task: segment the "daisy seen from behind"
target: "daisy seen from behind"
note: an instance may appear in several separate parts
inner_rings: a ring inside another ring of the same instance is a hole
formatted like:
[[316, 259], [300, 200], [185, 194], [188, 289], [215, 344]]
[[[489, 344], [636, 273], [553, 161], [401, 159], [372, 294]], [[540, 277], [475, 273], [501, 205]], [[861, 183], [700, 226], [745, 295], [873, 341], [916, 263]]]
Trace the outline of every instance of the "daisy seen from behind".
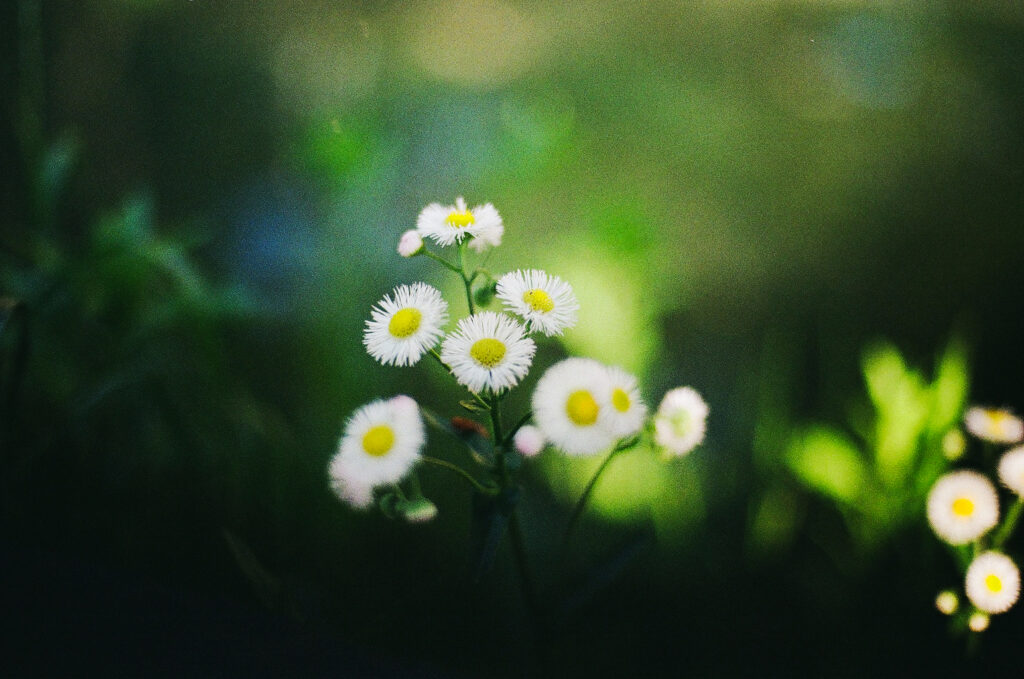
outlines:
[[965, 578], [965, 591], [972, 604], [979, 610], [989, 614], [995, 614], [1004, 612], [1014, 605], [1018, 599], [1020, 588], [1020, 573], [1015, 563], [1005, 554], [995, 551], [987, 551], [977, 556], [968, 567]]
[[416, 364], [424, 353], [436, 345], [448, 320], [448, 306], [438, 290], [422, 282], [411, 285], [401, 285], [395, 288], [391, 295], [385, 296], [371, 311], [371, 317], [365, 324], [363, 342], [369, 354], [384, 365], [410, 366]]
[[424, 426], [417, 403], [408, 396], [398, 396], [391, 399], [374, 401], [358, 409], [347, 421], [336, 453], [330, 461], [329, 472], [332, 488], [340, 499], [356, 507], [367, 507], [372, 501], [372, 490], [377, 487], [397, 483], [403, 479], [420, 459], [420, 452], [425, 442]]
[[460, 242], [466, 238], [478, 237], [482, 242], [473, 248], [478, 251], [489, 245], [499, 245], [504, 229], [500, 215], [493, 205], [489, 203], [469, 209], [464, 199], [460, 196], [456, 200], [455, 205], [442, 205], [438, 203], [431, 203], [422, 210], [417, 219], [417, 230], [422, 237], [431, 239], [439, 245], [446, 246]]
[[528, 372], [536, 349], [535, 342], [526, 336], [524, 328], [509, 316], [493, 312], [481, 312], [461, 319], [455, 330], [444, 339], [441, 350], [441, 359], [451, 370], [457, 381], [475, 394], [486, 390], [496, 393], [515, 386]]
[[539, 380], [532, 397], [533, 418], [540, 430], [551, 444], [570, 455], [582, 456], [598, 454], [610, 448], [617, 440], [607, 424], [611, 407], [611, 390], [606, 367], [594, 360], [583, 358], [569, 358], [551, 366]]
[[690, 387], [680, 387], [671, 390], [664, 395], [654, 419], [654, 434], [655, 442], [671, 455], [682, 456], [687, 454], [703, 441], [706, 431], [706, 420], [709, 413], [709, 408], [699, 393]]
[[542, 271], [530, 269], [511, 272], [501, 277], [496, 283], [496, 295], [504, 304], [507, 311], [514, 313], [524, 319], [530, 331], [538, 331], [548, 336], [561, 335], [565, 328], [572, 328], [576, 323], [579, 306], [571, 286], [557, 277], [549, 275]]
[[927, 517], [932, 529], [939, 538], [951, 545], [962, 545], [976, 540], [994, 527], [999, 519], [998, 496], [992, 483], [982, 474], [969, 470], [962, 470], [945, 474], [936, 481], [929, 492], [927, 500]]
[[965, 429], [977, 438], [993, 443], [1002, 444], [1013, 444], [1021, 442], [1024, 437], [1024, 421], [1007, 409], [992, 409], [975, 406], [968, 409], [964, 416]]

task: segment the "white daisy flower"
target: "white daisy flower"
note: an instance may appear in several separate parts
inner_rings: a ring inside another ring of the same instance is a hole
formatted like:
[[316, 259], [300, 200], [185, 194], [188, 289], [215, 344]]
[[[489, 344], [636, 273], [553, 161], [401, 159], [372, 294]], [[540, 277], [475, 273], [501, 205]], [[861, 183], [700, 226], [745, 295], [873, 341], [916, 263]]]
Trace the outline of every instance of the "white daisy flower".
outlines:
[[616, 366], [606, 367], [610, 390], [610, 400], [611, 406], [608, 410], [607, 426], [615, 437], [620, 439], [636, 434], [643, 426], [647, 413], [647, 407], [640, 394], [635, 376]]
[[933, 530], [939, 538], [952, 545], [963, 545], [977, 539], [995, 526], [999, 517], [998, 497], [995, 488], [988, 478], [979, 473], [967, 469], [945, 474], [936, 481], [929, 492], [927, 500], [927, 518]]
[[531, 331], [539, 331], [548, 336], [561, 335], [564, 329], [572, 327], [576, 324], [579, 305], [569, 284], [556, 277], [539, 270], [529, 270], [511, 272], [501, 277], [496, 283], [496, 296], [503, 301], [507, 310], [522, 317]]
[[956, 593], [951, 590], [944, 590], [937, 595], [935, 602], [936, 607], [943, 615], [951, 615], [956, 612], [959, 606], [959, 599]]
[[460, 195], [454, 205], [445, 206], [438, 203], [431, 203], [422, 210], [417, 219], [417, 230], [422, 237], [429, 237], [441, 246], [446, 246], [459, 242], [468, 237], [481, 237], [485, 242], [474, 249], [480, 250], [486, 246], [500, 243], [503, 228], [500, 215], [491, 203], [469, 209], [464, 199]]
[[513, 442], [516, 450], [524, 457], [534, 457], [542, 451], [546, 443], [544, 435], [538, 427], [531, 425], [523, 425], [516, 433], [513, 438]]
[[682, 456], [687, 454], [703, 441], [706, 431], [706, 420], [709, 413], [709, 407], [697, 391], [689, 387], [680, 387], [668, 391], [663, 398], [654, 419], [654, 437], [657, 444], [673, 455]]
[[568, 454], [581, 456], [597, 454], [610, 448], [617, 439], [607, 425], [611, 403], [611, 391], [605, 366], [595, 360], [583, 358], [568, 358], [550, 367], [540, 379], [532, 396], [532, 406], [534, 420], [544, 435], [552, 444]]
[[1014, 562], [1003, 553], [995, 551], [987, 551], [977, 556], [968, 567], [965, 578], [965, 592], [974, 606], [985, 613], [992, 614], [1005, 612], [1017, 602], [1020, 589], [1020, 573]]
[[525, 335], [523, 327], [510, 317], [493, 312], [481, 312], [462, 319], [455, 330], [443, 340], [441, 351], [441, 360], [450, 367], [457, 381], [476, 394], [485, 389], [495, 393], [514, 386], [528, 373], [536, 347], [533, 341]]
[[981, 612], [973, 612], [968, 619], [968, 625], [970, 630], [977, 633], [984, 632], [989, 626], [990, 622], [990, 618], [988, 614]]
[[999, 444], [1013, 444], [1021, 442], [1024, 437], [1024, 422], [1010, 411], [1006, 409], [991, 409], [979, 407], [971, 407], [966, 412], [964, 418], [965, 427], [971, 434], [980, 439]]
[[369, 354], [384, 365], [408, 366], [416, 364], [425, 352], [435, 346], [442, 333], [442, 326], [448, 322], [448, 306], [438, 290], [424, 283], [416, 283], [410, 286], [406, 285], [397, 286], [391, 296], [385, 296], [371, 311], [371, 318], [366, 321], [363, 342]]
[[418, 254], [424, 249], [424, 243], [420, 234], [415, 230], [408, 230], [402, 234], [397, 247], [397, 251], [402, 257], [409, 258]]
[[501, 244], [504, 232], [503, 222], [496, 208], [492, 204], [488, 203], [473, 210], [476, 219], [482, 226], [469, 243], [469, 247], [479, 254], [490, 247], [496, 247]]
[[1004, 485], [1019, 496], [1024, 497], [1024, 446], [1018, 446], [1007, 451], [1001, 458], [998, 464], [998, 476], [1003, 485]]
[[424, 426], [418, 407], [410, 397], [401, 396], [393, 399], [374, 401], [358, 409], [347, 421], [337, 452], [331, 460], [329, 467], [330, 485], [340, 499], [357, 507], [367, 507], [372, 501], [372, 492], [375, 487], [400, 482], [420, 458], [420, 452], [425, 442]]

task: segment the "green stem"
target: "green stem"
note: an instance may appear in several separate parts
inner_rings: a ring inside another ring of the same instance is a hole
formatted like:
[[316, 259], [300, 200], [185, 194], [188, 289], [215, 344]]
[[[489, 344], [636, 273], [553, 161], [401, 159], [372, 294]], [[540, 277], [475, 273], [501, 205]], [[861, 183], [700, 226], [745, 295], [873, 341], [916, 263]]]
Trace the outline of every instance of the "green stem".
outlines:
[[638, 441], [638, 436], [627, 440], [621, 441], [609, 452], [591, 478], [573, 509], [570, 519], [563, 537], [563, 547], [567, 546], [574, 530], [598, 481], [613, 459], [618, 453], [635, 446]]
[[462, 270], [438, 255], [425, 248], [423, 254], [436, 261], [448, 269], [458, 274], [462, 275]]
[[492, 487], [483, 485], [479, 482], [470, 474], [459, 466], [438, 458], [423, 456], [421, 459], [426, 463], [441, 467], [453, 472], [460, 476], [471, 484], [477, 491], [487, 495], [493, 495], [497, 494], [497, 490]]
[[543, 639], [540, 628], [542, 621], [539, 604], [532, 576], [526, 556], [525, 543], [518, 515], [518, 509], [514, 508], [509, 518], [509, 534], [514, 556], [519, 573], [522, 593], [530, 615], [534, 620], [537, 627], [538, 639]]
[[464, 255], [465, 241], [459, 243], [458, 248], [459, 267], [458, 271], [463, 281], [465, 289], [470, 316], [475, 314], [475, 309], [471, 286], [471, 279], [465, 275], [465, 259]]
[[993, 549], [1000, 549], [1013, 532], [1024, 508], [1024, 498], [1018, 498], [1008, 511], [1003, 523], [993, 537], [992, 546]]

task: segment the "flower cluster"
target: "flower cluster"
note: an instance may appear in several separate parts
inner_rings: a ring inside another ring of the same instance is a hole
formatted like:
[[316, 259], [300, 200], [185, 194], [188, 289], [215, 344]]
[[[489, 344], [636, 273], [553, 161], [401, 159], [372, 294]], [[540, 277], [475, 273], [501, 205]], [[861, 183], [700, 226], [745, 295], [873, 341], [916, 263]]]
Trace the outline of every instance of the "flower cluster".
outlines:
[[[1015, 527], [1024, 505], [1024, 445], [1003, 452], [997, 466], [997, 474], [1001, 483], [1015, 496], [1000, 524], [1000, 495], [990, 479], [978, 471], [963, 469], [944, 474], [932, 486], [927, 499], [927, 518], [934, 533], [947, 544], [960, 548], [970, 545], [972, 557], [964, 558], [965, 568], [963, 590], [972, 606], [965, 619], [968, 628], [975, 632], [984, 631], [989, 625], [991, 615], [1005, 612], [1017, 602], [1020, 591], [1020, 573], [1016, 563], [1001, 550]], [[1019, 444], [1024, 438], [1024, 421], [1008, 410], [972, 407], [965, 413], [964, 428], [987, 446]], [[937, 596], [936, 605], [943, 614], [952, 615], [959, 609], [959, 596], [948, 589]], [[963, 445], [958, 445], [957, 452], [956, 458], [963, 454]]]
[[[431, 518], [437, 509], [422, 496], [415, 468], [424, 462], [448, 468], [473, 484], [478, 493], [501, 495], [514, 484], [512, 458], [530, 459], [549, 447], [571, 456], [610, 455], [636, 446], [646, 437], [669, 458], [685, 455], [704, 440], [708, 407], [698, 392], [686, 386], [669, 391], [651, 418], [636, 377], [625, 370], [587, 358], [567, 358], [550, 367], [538, 380], [530, 400], [532, 408], [510, 431], [502, 431], [500, 407], [505, 396], [528, 376], [537, 348], [535, 337], [557, 337], [576, 325], [579, 305], [570, 283], [539, 269], [514, 270], [497, 277], [481, 267], [467, 267], [467, 249], [477, 254], [501, 244], [505, 229], [501, 216], [491, 203], [471, 207], [459, 196], [451, 206], [432, 202], [417, 216], [416, 227], [400, 235], [396, 252], [406, 258], [425, 256], [458, 275], [466, 292], [467, 314], [449, 328], [449, 304], [438, 289], [424, 282], [398, 286], [371, 308], [362, 338], [368, 354], [385, 366], [412, 367], [429, 354], [470, 396], [459, 403], [472, 415], [488, 413], [491, 429], [467, 417], [439, 418], [406, 395], [372, 402], [357, 410], [347, 421], [338, 448], [329, 465], [331, 487], [342, 501], [356, 508], [380, 507], [385, 513], [415, 521]], [[426, 423], [464, 439], [484, 469], [485, 479], [450, 462], [423, 456]], [[456, 249], [455, 261], [431, 250], [430, 245]], [[492, 303], [501, 309], [482, 309]]]

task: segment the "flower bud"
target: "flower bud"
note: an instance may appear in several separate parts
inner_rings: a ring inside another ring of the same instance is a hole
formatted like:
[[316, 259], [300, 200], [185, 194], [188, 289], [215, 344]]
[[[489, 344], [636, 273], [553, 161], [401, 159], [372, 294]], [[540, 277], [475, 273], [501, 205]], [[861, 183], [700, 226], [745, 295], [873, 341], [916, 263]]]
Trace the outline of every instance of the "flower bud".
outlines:
[[396, 251], [403, 257], [408, 258], [421, 254], [424, 250], [424, 243], [420, 234], [415, 230], [409, 230], [402, 234]]

